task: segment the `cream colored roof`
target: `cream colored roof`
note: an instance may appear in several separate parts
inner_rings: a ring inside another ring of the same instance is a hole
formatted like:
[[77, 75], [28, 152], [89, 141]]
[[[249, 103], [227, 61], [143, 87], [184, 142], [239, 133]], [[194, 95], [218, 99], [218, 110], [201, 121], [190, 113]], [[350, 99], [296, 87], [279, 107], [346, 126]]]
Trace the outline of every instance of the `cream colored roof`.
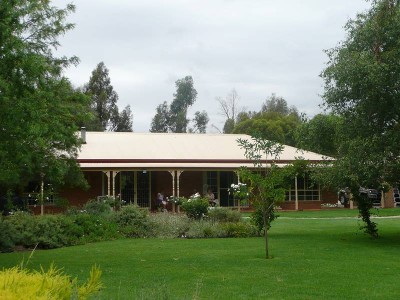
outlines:
[[[78, 159], [82, 168], [94, 168], [98, 169], [105, 168], [184, 168], [188, 169], [205, 168], [211, 169], [222, 168], [235, 169], [244, 165], [253, 166], [244, 156], [244, 150], [239, 147], [237, 139], [241, 138], [250, 140], [251, 136], [245, 135], [223, 134], [186, 134], [164, 133], [142, 133], [120, 132], [86, 132], [86, 144], [83, 143]], [[322, 161], [324, 156], [314, 153], [305, 151], [300, 152], [297, 148], [286, 146], [280, 156], [280, 160], [284, 164], [298, 157], [302, 157], [307, 160], [316, 161]]]

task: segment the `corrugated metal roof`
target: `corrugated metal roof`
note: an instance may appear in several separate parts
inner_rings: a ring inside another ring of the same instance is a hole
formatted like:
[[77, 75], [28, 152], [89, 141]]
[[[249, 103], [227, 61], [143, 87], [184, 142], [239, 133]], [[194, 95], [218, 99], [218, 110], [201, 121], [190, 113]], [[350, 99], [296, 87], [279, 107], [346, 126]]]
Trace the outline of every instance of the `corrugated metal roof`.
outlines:
[[[246, 135], [226, 134], [207, 134], [143, 133], [121, 132], [86, 132], [86, 144], [82, 145], [78, 158], [82, 168], [201, 168], [236, 168], [243, 165], [251, 166], [251, 162], [244, 157], [244, 150], [240, 148], [237, 142], [238, 138], [250, 140], [250, 136]], [[305, 151], [300, 151], [295, 147], [285, 146], [284, 150], [280, 156], [280, 162], [286, 163], [300, 156], [307, 160], [320, 161], [324, 159], [323, 155]]]

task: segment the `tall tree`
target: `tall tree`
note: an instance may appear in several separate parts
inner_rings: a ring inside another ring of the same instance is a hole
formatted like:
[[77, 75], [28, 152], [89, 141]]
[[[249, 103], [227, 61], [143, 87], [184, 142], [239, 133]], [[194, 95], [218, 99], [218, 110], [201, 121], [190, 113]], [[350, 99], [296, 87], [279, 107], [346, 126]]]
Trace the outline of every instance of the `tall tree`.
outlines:
[[369, 210], [372, 206], [369, 200], [360, 196], [358, 192], [359, 186], [370, 187], [378, 187], [385, 183], [397, 185], [400, 180], [399, 170], [400, 164], [400, 105], [399, 101], [400, 97], [400, 6], [399, 1], [391, 0], [373, 0], [371, 4], [371, 8], [365, 13], [358, 14], [354, 20], [350, 20], [345, 27], [348, 34], [346, 40], [327, 52], [329, 60], [327, 67], [321, 75], [325, 83], [324, 104], [342, 117], [344, 126], [341, 132], [341, 144], [339, 148], [339, 158], [335, 163], [347, 181], [365, 222], [365, 230], [373, 236], [377, 236], [377, 226], [369, 217]]
[[121, 132], [132, 132], [133, 130], [133, 115], [130, 108], [130, 105], [128, 105], [120, 112], [117, 111], [119, 110], [115, 110], [113, 115], [111, 118], [111, 126], [110, 130], [112, 131]]
[[285, 116], [291, 114], [296, 115], [294, 116], [299, 116], [297, 108], [294, 106], [289, 107], [287, 102], [283, 97], [277, 96], [274, 92], [270, 97], [266, 99], [265, 103], [263, 103], [261, 110], [261, 112], [275, 112]]
[[90, 106], [95, 117], [93, 121], [87, 125], [87, 130], [98, 131], [103, 131], [108, 130], [113, 127], [113, 118], [118, 112], [117, 102], [118, 100], [118, 94], [114, 90], [109, 75], [109, 71], [103, 62], [100, 62], [93, 71], [88, 83], [85, 85], [84, 89], [85, 93], [91, 97], [91, 104]]
[[306, 119], [298, 126], [295, 132], [296, 147], [306, 150], [311, 151], [333, 157], [337, 157], [338, 153], [338, 145], [340, 142], [338, 135], [339, 129], [341, 125], [341, 119], [339, 116], [332, 114], [319, 114], [308, 120]]
[[194, 125], [193, 128], [190, 129], [190, 132], [197, 133], [206, 133], [206, 130], [209, 119], [207, 112], [205, 111], [199, 112], [201, 111], [197, 111], [192, 121]]
[[244, 107], [239, 111], [239, 97], [235, 89], [232, 89], [232, 90], [224, 99], [220, 97], [215, 98], [219, 104], [221, 113], [226, 119], [223, 129], [223, 133], [227, 134], [232, 133], [232, 132], [237, 121], [237, 117], [240, 111], [244, 111]]
[[156, 113], [152, 120], [150, 132], [170, 132], [181, 133], [192, 132], [205, 133], [207, 125], [209, 121], [208, 114], [204, 111], [200, 112], [200, 111], [195, 112], [194, 118], [192, 120], [193, 128], [187, 128], [190, 121], [187, 117], [188, 108], [195, 102], [197, 96], [197, 92], [194, 88], [192, 76], [186, 76], [186, 77], [175, 82], [177, 90], [174, 94], [174, 99], [169, 107], [166, 101], [158, 106], [156, 109]]
[[184, 78], [176, 81], [176, 93], [174, 94], [174, 98], [170, 106], [169, 115], [169, 126], [171, 131], [178, 133], [183, 133], [187, 132], [187, 126], [189, 122], [187, 118], [187, 111], [190, 106], [194, 103], [197, 97], [197, 92], [194, 88], [193, 78], [191, 76], [187, 76]]
[[156, 115], [153, 117], [151, 125], [150, 132], [164, 132], [164, 133], [168, 132], [169, 128], [169, 109], [168, 104], [165, 100], [163, 103], [159, 105], [156, 109]]
[[29, 1], [15, 0], [1, 1], [0, 10], [0, 160], [0, 196], [4, 195], [6, 190], [23, 188], [30, 180], [42, 177], [61, 183], [69, 171], [78, 169], [75, 160], [80, 145], [80, 141], [76, 134], [78, 124], [84, 122], [86, 115], [87, 98], [82, 94], [73, 90], [69, 82], [62, 74], [64, 68], [79, 61], [76, 57], [56, 57], [52, 51], [59, 46], [58, 37], [73, 28], [73, 24], [66, 23], [66, 17], [76, 8], [70, 3], [64, 10], [51, 6], [50, 1], [34, 0]]

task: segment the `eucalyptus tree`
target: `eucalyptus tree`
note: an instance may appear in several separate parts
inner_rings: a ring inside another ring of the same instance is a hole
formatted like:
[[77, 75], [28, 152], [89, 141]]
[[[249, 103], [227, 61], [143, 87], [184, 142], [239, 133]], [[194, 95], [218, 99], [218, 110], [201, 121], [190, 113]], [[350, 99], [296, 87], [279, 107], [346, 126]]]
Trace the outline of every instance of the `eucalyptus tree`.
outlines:
[[240, 112], [244, 111], [244, 108], [239, 108], [239, 101], [240, 97], [235, 89], [232, 89], [230, 93], [229, 92], [225, 98], [225, 99], [218, 97], [216, 99], [219, 104], [220, 110], [220, 114], [227, 118], [226, 119], [226, 120], [223, 127], [223, 133], [227, 134], [232, 133], [232, 132], [237, 121], [237, 117]]
[[346, 179], [354, 197], [366, 222], [365, 231], [373, 236], [377, 236], [377, 226], [369, 217], [369, 210], [372, 206], [369, 200], [359, 195], [358, 190], [360, 186], [371, 187], [378, 187], [386, 184], [397, 185], [400, 180], [399, 170], [400, 164], [400, 97], [400, 2], [395, 0], [373, 0], [369, 10], [359, 14], [355, 19], [349, 20], [345, 28], [347, 32], [347, 38], [336, 47], [327, 51], [328, 63], [321, 75], [324, 80], [325, 86], [323, 97], [325, 106], [343, 118], [343, 129], [340, 133], [340, 142], [338, 157], [336, 164], [342, 175]]
[[261, 112], [273, 112], [278, 113], [285, 116], [288, 115], [293, 114], [297, 116], [298, 116], [298, 111], [296, 107], [294, 106], [289, 107], [287, 101], [282, 97], [278, 96], [274, 93], [272, 93], [271, 96], [266, 99], [265, 103], [263, 103], [261, 110]]
[[295, 135], [296, 147], [306, 150], [311, 151], [333, 157], [337, 157], [338, 153], [338, 146], [341, 141], [339, 137], [341, 122], [341, 117], [334, 114], [318, 114], [310, 119], [304, 119], [295, 131]]
[[[208, 114], [204, 111], [200, 112], [200, 111], [195, 112], [193, 120], [191, 120], [187, 117], [188, 109], [196, 100], [197, 96], [197, 92], [194, 86], [193, 79], [190, 75], [175, 81], [176, 89], [176, 93], [173, 94], [174, 98], [170, 105], [165, 101], [156, 107], [156, 113], [153, 118], [151, 124], [150, 132], [168, 132], [181, 133], [192, 132], [205, 133], [209, 119]], [[192, 121], [194, 127], [189, 128], [190, 121]]]
[[193, 79], [191, 76], [187, 76], [182, 79], [180, 79], [175, 82], [176, 88], [176, 93], [174, 94], [174, 98], [170, 106], [169, 113], [169, 127], [172, 132], [179, 133], [183, 133], [187, 132], [187, 128], [189, 121], [187, 118], [187, 111], [190, 106], [193, 105], [196, 100], [197, 96], [197, 92], [194, 86]]
[[207, 112], [205, 111], [199, 112], [201, 111], [196, 111], [194, 117], [192, 121], [193, 125], [193, 127], [189, 129], [191, 131], [189, 132], [198, 133], [206, 133], [206, 130], [209, 119]]
[[255, 133], [260, 134], [265, 138], [283, 144], [294, 146], [295, 144], [295, 135], [296, 129], [300, 124], [300, 119], [296, 116], [291, 114], [289, 115], [283, 115], [277, 112], [270, 111], [272, 112], [260, 112], [249, 116], [244, 113], [239, 114], [240, 120], [235, 126], [231, 133], [242, 133], [251, 135]]
[[169, 128], [168, 123], [169, 125], [169, 109], [168, 104], [165, 100], [162, 104], [158, 105], [156, 109], [156, 113], [152, 120], [150, 131], [151, 132], [164, 132], [164, 133], [168, 132]]
[[115, 110], [111, 118], [111, 125], [110, 129], [111, 131], [122, 132], [132, 132], [133, 130], [133, 115], [131, 111], [130, 105], [128, 105], [120, 112], [117, 111], [119, 110]]

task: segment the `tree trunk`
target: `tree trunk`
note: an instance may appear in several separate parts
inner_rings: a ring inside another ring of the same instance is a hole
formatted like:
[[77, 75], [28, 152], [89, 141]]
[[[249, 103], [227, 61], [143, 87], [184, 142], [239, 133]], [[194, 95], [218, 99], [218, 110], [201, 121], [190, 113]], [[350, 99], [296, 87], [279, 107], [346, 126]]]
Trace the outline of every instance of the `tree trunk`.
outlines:
[[264, 231], [265, 241], [265, 249], [266, 259], [269, 259], [268, 241], [268, 235], [267, 218], [267, 212], [264, 211], [263, 214]]
[[269, 230], [265, 229], [265, 249], [266, 259], [269, 259], [269, 255], [268, 244], [268, 231]]

